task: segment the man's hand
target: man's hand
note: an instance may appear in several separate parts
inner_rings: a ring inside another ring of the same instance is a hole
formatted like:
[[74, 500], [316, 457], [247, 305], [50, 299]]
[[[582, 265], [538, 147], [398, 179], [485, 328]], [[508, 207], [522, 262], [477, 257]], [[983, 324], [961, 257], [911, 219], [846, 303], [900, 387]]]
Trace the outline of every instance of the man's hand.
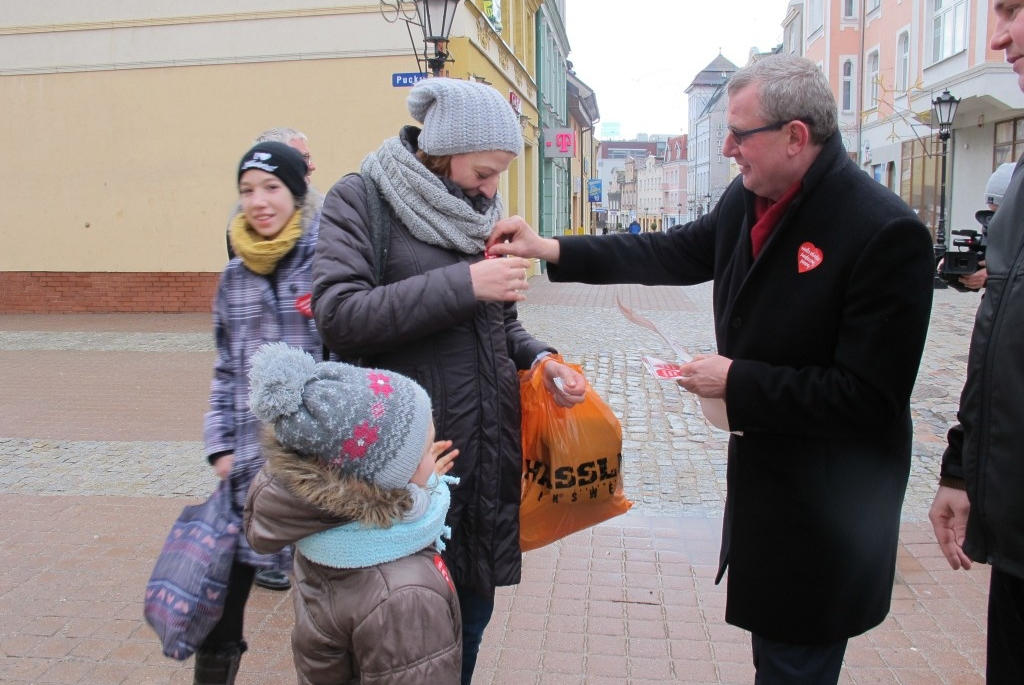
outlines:
[[480, 301], [523, 301], [527, 297], [523, 294], [528, 288], [527, 272], [530, 262], [525, 259], [513, 257], [505, 259], [485, 259], [471, 265], [470, 269], [474, 298]]
[[676, 381], [681, 387], [701, 397], [710, 398], [725, 398], [727, 375], [733, 360], [719, 355], [696, 355], [691, 363], [681, 364], [680, 371], [684, 376]]
[[959, 282], [969, 289], [974, 290], [979, 290], [985, 286], [987, 279], [987, 269], [984, 267], [986, 262], [983, 261], [979, 262], [980, 269], [972, 274], [960, 277]]
[[962, 568], [966, 570], [971, 569], [972, 561], [964, 552], [962, 546], [965, 536], [970, 506], [966, 491], [952, 487], [940, 486], [930, 509], [929, 515], [938, 544], [951, 567], [955, 570]]
[[521, 216], [512, 216], [497, 222], [485, 245], [489, 256], [515, 255], [519, 257], [543, 259], [553, 264], [557, 264], [559, 258], [560, 248], [557, 240], [541, 238]]

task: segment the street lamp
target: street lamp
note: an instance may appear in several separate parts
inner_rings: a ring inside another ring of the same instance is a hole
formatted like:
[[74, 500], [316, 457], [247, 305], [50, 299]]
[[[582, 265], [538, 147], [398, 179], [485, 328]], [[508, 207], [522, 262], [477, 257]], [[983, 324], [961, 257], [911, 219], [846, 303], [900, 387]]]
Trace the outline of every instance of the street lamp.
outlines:
[[[455, 62], [448, 51], [448, 42], [459, 0], [416, 0], [412, 2], [405, 0], [380, 0], [381, 13], [386, 20], [393, 23], [399, 19], [405, 21], [420, 72], [424, 73], [424, 64], [434, 77], [440, 76], [447, 62]], [[422, 36], [422, 53], [417, 46], [419, 41], [413, 34], [412, 25], [416, 25]]]
[[[933, 113], [939, 127], [939, 137], [942, 143], [941, 162], [939, 215], [936, 230], [936, 238], [934, 248], [934, 254], [936, 265], [944, 256], [946, 251], [945, 214], [947, 163], [948, 141], [951, 136], [952, 125], [960, 99], [954, 98], [947, 89], [932, 101]], [[938, 288], [944, 288], [948, 285], [940, 276], [936, 275], [934, 284]]]

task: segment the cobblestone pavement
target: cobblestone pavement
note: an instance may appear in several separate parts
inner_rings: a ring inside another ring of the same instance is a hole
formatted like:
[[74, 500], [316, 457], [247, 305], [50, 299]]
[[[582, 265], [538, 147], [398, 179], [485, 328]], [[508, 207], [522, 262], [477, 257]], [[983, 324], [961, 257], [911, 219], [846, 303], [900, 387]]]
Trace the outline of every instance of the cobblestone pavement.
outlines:
[[[209, 315], [0, 315], [0, 684], [119, 685], [191, 683], [191, 663], [167, 660], [141, 614], [142, 588], [171, 521], [183, 505], [208, 495], [215, 483], [202, 455], [202, 424], [214, 356]], [[706, 425], [693, 398], [674, 385], [644, 376], [640, 355], [670, 356], [666, 344], [653, 333], [627, 322], [613, 306], [616, 294], [692, 352], [714, 352], [709, 288], [598, 287], [550, 283], [542, 276], [531, 279], [530, 301], [519, 309], [526, 328], [583, 367], [589, 380], [617, 413], [623, 424], [626, 492], [636, 505], [629, 513], [525, 555], [522, 583], [498, 590], [494, 617], [485, 634], [474, 685], [653, 685], [672, 681], [692, 685], [749, 685], [753, 678], [748, 634], [724, 623], [725, 585], [714, 585], [723, 504], [727, 435]], [[926, 352], [913, 398], [916, 435], [912, 473], [903, 515], [891, 614], [881, 625], [849, 642], [840, 685], [982, 685], [988, 568], [951, 572], [934, 542], [925, 514], [935, 486], [944, 433], [954, 417], [978, 295], [938, 290]], [[294, 619], [291, 594], [255, 588], [245, 611], [249, 646], [237, 684], [264, 685], [294, 681], [289, 636]]]
[[[666, 344], [656, 334], [628, 322], [613, 305], [615, 292], [694, 354], [715, 352], [710, 287], [651, 288], [554, 284], [539, 276], [533, 280], [531, 301], [521, 307], [520, 317], [530, 332], [557, 347], [567, 360], [581, 364], [588, 379], [619, 416], [623, 425], [626, 492], [635, 503], [635, 512], [650, 516], [719, 515], [723, 512], [727, 434], [705, 424], [695, 399], [672, 383], [650, 379], [642, 371], [640, 355], [671, 356]], [[40, 412], [62, 410], [53, 397], [0, 397], [0, 492], [159, 496], [200, 496], [210, 491], [212, 478], [208, 471], [196, 467], [202, 449], [200, 423], [182, 425], [181, 432], [194, 434], [193, 440], [110, 440], [112, 422], [125, 429], [115, 410], [138, 410], [143, 403], [167, 400], [170, 390], [154, 386], [151, 393], [138, 392], [104, 417], [102, 407], [95, 409], [95, 440], [45, 439], [27, 432]], [[13, 353], [69, 354], [82, 359], [90, 352], [155, 353], [171, 363], [165, 381], [180, 377], [172, 357], [199, 363], [190, 368], [195, 381], [181, 400], [193, 402], [192, 419], [202, 414], [213, 351], [207, 316], [178, 317], [171, 330], [159, 333], [132, 330], [132, 317], [107, 316], [102, 318], [120, 330], [51, 330], [54, 317], [0, 316], [0, 364], [7, 358], [8, 378], [40, 372], [37, 356]], [[939, 290], [936, 299], [928, 341], [912, 403], [916, 430], [913, 465], [904, 511], [905, 521], [924, 521], [937, 476], [945, 431], [954, 419], [978, 295]], [[81, 320], [86, 328], [98, 325], [93, 317], [64, 317], [65, 326]], [[21, 389], [34, 392], [38, 386], [26, 380]], [[50, 366], [64, 377], [75, 370]], [[136, 387], [151, 380], [135, 378]], [[71, 418], [64, 429], [75, 429]]]

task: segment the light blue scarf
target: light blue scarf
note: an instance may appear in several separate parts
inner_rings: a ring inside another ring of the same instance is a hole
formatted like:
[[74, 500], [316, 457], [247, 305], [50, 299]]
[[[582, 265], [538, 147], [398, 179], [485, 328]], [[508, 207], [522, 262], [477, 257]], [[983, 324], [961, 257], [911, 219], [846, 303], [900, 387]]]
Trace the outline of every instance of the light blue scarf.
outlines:
[[447, 483], [457, 484], [460, 479], [449, 476], [441, 476], [431, 475], [424, 493], [429, 494], [429, 505], [421, 516], [415, 519], [397, 522], [389, 528], [369, 527], [357, 521], [303, 538], [296, 543], [296, 547], [303, 556], [314, 563], [334, 568], [344, 569], [369, 567], [403, 558], [432, 545], [439, 551], [446, 549], [442, 537], [450, 539], [451, 530], [444, 522], [450, 503], [450, 492]]

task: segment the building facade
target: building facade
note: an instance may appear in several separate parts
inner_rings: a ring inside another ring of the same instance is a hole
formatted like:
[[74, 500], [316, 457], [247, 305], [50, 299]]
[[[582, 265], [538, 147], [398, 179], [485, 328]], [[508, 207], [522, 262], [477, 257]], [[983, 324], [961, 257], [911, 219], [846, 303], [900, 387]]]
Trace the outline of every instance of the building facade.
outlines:
[[663, 168], [662, 173], [663, 182], [662, 189], [662, 226], [665, 228], [685, 222], [686, 218], [687, 203], [689, 198], [687, 191], [688, 173], [688, 134], [669, 138], [662, 164]]
[[[1024, 98], [1004, 54], [989, 49], [995, 23], [988, 0], [923, 0], [915, 3], [898, 0], [805, 0], [791, 3], [783, 23], [784, 51], [801, 54], [818, 63], [828, 76], [839, 105], [841, 132], [849, 152], [865, 172], [900, 195], [934, 231], [944, 211], [946, 229], [977, 228], [973, 213], [983, 207], [983, 188], [990, 174], [1000, 163], [1018, 160], [1024, 149]], [[932, 114], [932, 101], [946, 90], [960, 101], [947, 146], [947, 178], [944, 207], [942, 188], [942, 146]]]
[[[603, 187], [617, 187], [617, 205], [615, 209], [608, 207], [599, 207], [599, 209], [608, 209], [608, 225], [610, 230], [624, 228], [637, 217], [636, 186], [636, 168], [635, 161], [629, 173], [625, 173], [627, 162], [631, 159], [635, 160], [660, 153], [658, 141], [642, 140], [600, 140], [597, 156], [597, 176], [601, 181]], [[628, 191], [625, 189], [628, 182]]]
[[603, 215], [607, 211], [604, 205], [604, 184], [597, 174], [596, 160], [599, 147], [595, 134], [595, 126], [600, 116], [595, 92], [574, 74], [571, 67], [567, 75], [569, 121], [577, 143], [577, 152], [572, 161], [571, 174], [573, 181], [573, 194], [571, 204], [572, 224], [577, 234], [596, 234]]
[[636, 159], [637, 179], [636, 183], [637, 193], [637, 213], [640, 218], [641, 227], [644, 232], [660, 230], [663, 211], [663, 166], [661, 162], [661, 158], [654, 155], [649, 155], [645, 158]]
[[[7, 165], [24, 171], [5, 180], [0, 207], [0, 239], [14, 248], [0, 251], [0, 312], [60, 311], [208, 311], [217, 279], [225, 263], [224, 230], [237, 197], [235, 176], [238, 160], [259, 132], [274, 126], [290, 126], [306, 132], [317, 168], [311, 182], [324, 192], [345, 173], [356, 171], [364, 156], [411, 121], [404, 102], [413, 81], [397, 77], [418, 70], [404, 21], [388, 22], [379, 5], [343, 0], [217, 0], [170, 3], [53, 0], [45, 3], [7, 3], [0, 22], [0, 94], [8, 130], [19, 132], [7, 149]], [[543, 0], [492, 2], [468, 0], [459, 4], [451, 36], [448, 76], [491, 83], [520, 114], [527, 146], [503, 177], [500, 190], [508, 208], [537, 226], [540, 137], [537, 72], [537, 16]]]
[[729, 79], [739, 68], [719, 53], [694, 79], [685, 91], [688, 97], [687, 182], [686, 220], [691, 221], [708, 212], [721, 196], [735, 174], [731, 160], [723, 155], [722, 151], [727, 128], [726, 118], [727, 102], [726, 85]]
[[573, 192], [571, 173], [572, 159], [575, 154], [575, 140], [570, 150], [564, 141], [570, 129], [567, 83], [567, 57], [570, 49], [564, 24], [564, 0], [545, 3], [537, 15], [538, 68], [540, 130], [541, 134], [539, 195], [540, 201], [539, 221], [534, 226], [542, 236], [549, 237], [565, 233], [572, 225], [572, 210], [570, 203]]

